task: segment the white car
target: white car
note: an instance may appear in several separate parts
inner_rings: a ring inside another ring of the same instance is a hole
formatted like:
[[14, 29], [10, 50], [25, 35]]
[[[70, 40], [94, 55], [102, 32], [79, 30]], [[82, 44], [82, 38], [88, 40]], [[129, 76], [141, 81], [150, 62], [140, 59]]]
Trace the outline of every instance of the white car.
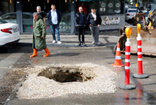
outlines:
[[126, 21], [131, 20], [134, 15], [139, 12], [139, 10], [134, 8], [129, 8], [126, 13], [125, 19]]
[[6, 21], [0, 20], [0, 46], [2, 46], [13, 43], [18, 42], [20, 40], [20, 36], [19, 29], [18, 25], [14, 23], [7, 23]]

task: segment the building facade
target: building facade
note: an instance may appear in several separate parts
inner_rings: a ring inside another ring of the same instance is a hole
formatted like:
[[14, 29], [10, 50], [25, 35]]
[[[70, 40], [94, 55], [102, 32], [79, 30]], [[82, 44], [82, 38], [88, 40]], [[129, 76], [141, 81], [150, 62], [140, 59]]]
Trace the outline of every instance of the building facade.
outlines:
[[[124, 0], [1, 0], [0, 3], [0, 14], [2, 19], [7, 21], [10, 22], [17, 23], [19, 26], [21, 34], [22, 33], [31, 33], [33, 28], [33, 19], [32, 15], [36, 10], [36, 6], [41, 6], [43, 12], [48, 13], [49, 10], [51, 10], [51, 4], [55, 4], [57, 9], [59, 10], [61, 14], [60, 31], [62, 33], [73, 33], [75, 32], [74, 21], [75, 16], [75, 12], [77, 12], [77, 9], [81, 4], [83, 2], [87, 9], [87, 14], [89, 13], [92, 6], [96, 7], [97, 11], [98, 12], [99, 12], [102, 18], [102, 24], [100, 29], [101, 31], [113, 29], [118, 29], [118, 28], [123, 26], [124, 24]], [[46, 28], [47, 32], [50, 32], [50, 28], [51, 28], [47, 21], [47, 25]], [[47, 16], [46, 19], [47, 20]]]

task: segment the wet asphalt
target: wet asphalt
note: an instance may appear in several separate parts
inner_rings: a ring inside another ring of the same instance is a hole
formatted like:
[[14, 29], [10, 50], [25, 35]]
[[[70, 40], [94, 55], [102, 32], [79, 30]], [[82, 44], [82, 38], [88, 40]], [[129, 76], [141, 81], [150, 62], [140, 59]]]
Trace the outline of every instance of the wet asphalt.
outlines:
[[[115, 58], [114, 50], [113, 50], [117, 40], [119, 36], [116, 34], [113, 35], [101, 35], [101, 42], [102, 42], [101, 46], [94, 47], [93, 48], [91, 44], [91, 40], [90, 36], [87, 36], [88, 39], [86, 40], [88, 47], [75, 47], [77, 37], [76, 35], [65, 37], [67, 36], [62, 36], [63, 45], [62, 43], [62, 45], [52, 44], [51, 45], [51, 41], [50, 37], [52, 36], [47, 36], [49, 37], [47, 41], [48, 43], [48, 47], [51, 51], [51, 55], [47, 58], [43, 58], [42, 56], [46, 52], [42, 51], [39, 51], [38, 55], [39, 56], [32, 59], [29, 58], [29, 54], [30, 55], [32, 51], [31, 46], [31, 36], [27, 35], [23, 35], [19, 44], [14, 46], [10, 46], [7, 50], [8, 51], [2, 51], [0, 54], [0, 61], [2, 61], [8, 57], [12, 54], [17, 53], [15, 54], [25, 53], [15, 62], [10, 70], [13, 68], [20, 68], [22, 69], [28, 67], [32, 67], [36, 65], [55, 64], [71, 64], [92, 63], [106, 66], [117, 73], [117, 80], [116, 78], [117, 86], [117, 91], [114, 93], [106, 94], [88, 95], [70, 94], [66, 96], [62, 96], [54, 98], [33, 100], [17, 99], [15, 96], [10, 99], [6, 104], [7, 105], [156, 105], [156, 61], [156, 57], [144, 56], [143, 59], [143, 67], [144, 73], [148, 74], [150, 78], [144, 79], [136, 79], [132, 77], [132, 75], [137, 73], [138, 72], [137, 63], [137, 55], [131, 55], [131, 80], [130, 78], [131, 83], [135, 85], [137, 89], [131, 90], [123, 90], [118, 87], [119, 85], [124, 83], [125, 79], [124, 78], [124, 68], [114, 68], [110, 65], [114, 63], [114, 56]], [[124, 64], [124, 54], [122, 54], [122, 60]]]

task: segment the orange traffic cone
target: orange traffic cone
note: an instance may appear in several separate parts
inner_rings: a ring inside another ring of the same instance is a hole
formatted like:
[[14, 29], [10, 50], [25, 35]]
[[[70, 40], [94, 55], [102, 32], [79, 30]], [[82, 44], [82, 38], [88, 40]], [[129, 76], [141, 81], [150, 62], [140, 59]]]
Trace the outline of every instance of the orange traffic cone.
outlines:
[[114, 67], [123, 67], [124, 65], [123, 63], [122, 65], [121, 57], [120, 48], [120, 44], [119, 43], [117, 44], [116, 55], [114, 64], [111, 65]]

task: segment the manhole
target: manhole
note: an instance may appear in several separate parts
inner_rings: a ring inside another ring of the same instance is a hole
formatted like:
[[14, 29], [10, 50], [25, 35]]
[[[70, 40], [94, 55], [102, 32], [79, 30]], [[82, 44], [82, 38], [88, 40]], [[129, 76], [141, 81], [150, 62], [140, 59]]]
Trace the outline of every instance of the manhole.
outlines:
[[47, 78], [55, 80], [57, 82], [62, 82], [60, 83], [69, 82], [82, 82], [90, 80], [94, 78], [95, 76], [95, 74], [91, 71], [93, 70], [86, 70], [85, 68], [85, 70], [81, 68], [75, 67], [76, 68], [70, 67], [72, 68], [68, 67], [60, 67], [62, 68], [58, 67], [51, 67], [49, 68], [48, 68], [42, 71], [37, 75], [39, 76], [43, 76]]

